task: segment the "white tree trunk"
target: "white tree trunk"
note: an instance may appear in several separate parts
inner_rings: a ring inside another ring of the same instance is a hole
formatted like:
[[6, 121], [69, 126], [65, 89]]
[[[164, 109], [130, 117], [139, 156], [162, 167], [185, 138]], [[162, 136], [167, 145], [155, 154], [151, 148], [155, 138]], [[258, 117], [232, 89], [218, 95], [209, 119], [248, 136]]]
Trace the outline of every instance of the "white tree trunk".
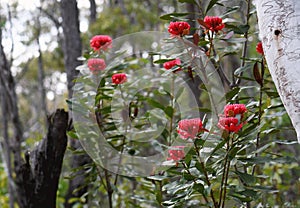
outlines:
[[297, 133], [298, 141], [300, 144], [300, 0], [256, 0], [255, 4], [257, 9], [258, 22], [260, 38], [262, 39], [263, 47], [268, 67], [279, 94], [295, 129]]

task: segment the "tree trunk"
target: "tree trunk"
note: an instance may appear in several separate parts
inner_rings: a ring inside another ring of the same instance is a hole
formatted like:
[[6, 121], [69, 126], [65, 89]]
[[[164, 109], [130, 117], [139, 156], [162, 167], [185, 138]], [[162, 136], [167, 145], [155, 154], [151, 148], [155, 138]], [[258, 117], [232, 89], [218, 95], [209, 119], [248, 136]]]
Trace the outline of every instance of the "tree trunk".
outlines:
[[67, 144], [67, 137], [66, 132], [68, 128], [68, 113], [63, 110], [57, 110], [54, 114], [47, 118], [49, 124], [47, 136], [43, 139], [32, 153], [25, 153], [25, 164], [24, 162], [16, 168], [16, 183], [19, 188], [17, 192], [21, 208], [39, 208], [43, 207], [56, 208], [56, 196], [63, 159]]
[[40, 17], [37, 17], [37, 35], [36, 40], [38, 47], [39, 56], [38, 57], [38, 87], [41, 98], [40, 97], [41, 112], [43, 112], [39, 115], [43, 117], [43, 118], [45, 122], [48, 114], [47, 110], [46, 97], [46, 91], [44, 85], [44, 79], [45, 75], [44, 74], [44, 70], [43, 57], [41, 48], [40, 43], [40, 31], [41, 33]]
[[69, 98], [71, 98], [73, 93], [74, 79], [77, 77], [78, 71], [74, 69], [83, 63], [77, 60], [81, 55], [82, 51], [82, 47], [80, 35], [79, 22], [78, 15], [79, 17], [79, 11], [77, 7], [77, 0], [61, 0], [61, 4], [62, 22], [63, 32], [64, 36], [63, 43], [64, 61], [67, 75]]
[[265, 55], [269, 70], [273, 79], [279, 94], [295, 129], [297, 133], [298, 141], [300, 144], [300, 41], [299, 37], [300, 29], [300, 0], [256, 0], [255, 4], [257, 8], [257, 12], [260, 36], [262, 40]]
[[[0, 89], [2, 117], [2, 122], [3, 128], [2, 135], [4, 139], [3, 143], [1, 143], [1, 148], [4, 152], [3, 156], [7, 166], [8, 171], [9, 187], [8, 187], [10, 198], [10, 207], [13, 207], [15, 196], [14, 194], [15, 192], [13, 176], [14, 169], [20, 164], [21, 158], [21, 148], [20, 144], [23, 139], [23, 134], [22, 125], [19, 116], [19, 112], [17, 102], [17, 96], [15, 90], [15, 82], [10, 70], [11, 64], [8, 63], [2, 44], [2, 31], [0, 27]], [[9, 126], [12, 126], [13, 135], [9, 134]]]
[[0, 30], [0, 98], [2, 114], [2, 125], [1, 132], [4, 140], [1, 144], [1, 148], [4, 152], [4, 160], [7, 166], [8, 172], [10, 204], [10, 208], [14, 207], [16, 197], [20, 208], [39, 208], [43, 207], [56, 208], [56, 195], [63, 158], [67, 143], [66, 131], [68, 126], [68, 113], [62, 110], [58, 110], [49, 120], [49, 127], [47, 137], [42, 140], [31, 155], [28, 151], [25, 155], [25, 162], [21, 155], [21, 143], [23, 140], [23, 132], [18, 110], [18, 103], [15, 88], [15, 82], [13, 77], [5, 54], [1, 42], [2, 38], [1, 27]]
[[[79, 18], [78, 20], [79, 13], [76, 0], [61, 0], [62, 25], [63, 29], [64, 39], [63, 43], [64, 59], [65, 66], [67, 74], [68, 88], [69, 94], [69, 98], [71, 98], [73, 93], [74, 80], [79, 73], [74, 69], [82, 63], [76, 59], [81, 56], [81, 52], [82, 48], [79, 27]], [[82, 171], [77, 172], [77, 176], [70, 180], [68, 194], [67, 192], [65, 206], [66, 208], [71, 207], [73, 203], [69, 203], [69, 199], [75, 197], [79, 197], [83, 194], [87, 192], [87, 184], [85, 184], [85, 177], [83, 174], [84, 170], [80, 170]], [[71, 162], [71, 167], [74, 169], [83, 166], [92, 161], [88, 155], [73, 155]], [[70, 142], [70, 146], [74, 149], [82, 149], [81, 145], [79, 141], [71, 138]], [[77, 190], [79, 188], [81, 189], [74, 193], [74, 190]]]
[[90, 24], [95, 22], [97, 17], [97, 10], [96, 10], [97, 8], [95, 0], [89, 0], [90, 4]]

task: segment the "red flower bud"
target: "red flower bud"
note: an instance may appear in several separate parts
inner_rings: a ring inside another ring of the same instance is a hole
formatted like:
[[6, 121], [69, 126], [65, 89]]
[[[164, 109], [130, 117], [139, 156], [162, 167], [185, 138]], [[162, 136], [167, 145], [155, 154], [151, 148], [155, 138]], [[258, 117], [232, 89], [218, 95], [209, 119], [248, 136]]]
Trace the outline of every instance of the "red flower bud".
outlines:
[[122, 73], [118, 73], [120, 74], [114, 74], [112, 77], [112, 82], [117, 85], [120, 84], [122, 84], [126, 82], [127, 81], [127, 77], [126, 74]]
[[90, 58], [92, 59], [88, 59], [87, 65], [91, 72], [95, 72], [100, 70], [104, 70], [106, 67], [105, 61], [103, 59], [97, 58]]
[[190, 138], [194, 139], [197, 135], [199, 133], [203, 131], [207, 131], [203, 126], [202, 122], [200, 118], [194, 118], [192, 119], [186, 119], [179, 121], [177, 131], [181, 138], [186, 139]]
[[[168, 70], [174, 67], [175, 66], [182, 64], [181, 63], [180, 59], [177, 58], [177, 59], [166, 62], [163, 64], [163, 67]], [[175, 71], [179, 71], [182, 69], [180, 68]]]
[[262, 42], [258, 42], [256, 48], [256, 50], [259, 54], [264, 55], [263, 47], [262, 46]]
[[243, 115], [247, 110], [246, 106], [243, 104], [229, 104], [224, 107], [224, 113], [225, 117], [234, 117], [238, 114], [239, 114]]
[[223, 21], [222, 18], [215, 16], [207, 16], [204, 18], [204, 22], [208, 30], [213, 31], [211, 32], [216, 32], [216, 33], [220, 30], [222, 30], [225, 26], [225, 24], [221, 21]]
[[168, 160], [178, 161], [182, 159], [182, 157], [183, 159], [185, 155], [184, 150], [184, 146], [176, 146], [172, 147], [172, 149], [168, 150], [169, 156], [167, 159]]
[[168, 28], [168, 32], [172, 35], [177, 36], [183, 36], [189, 34], [190, 26], [187, 22], [171, 22]]
[[90, 47], [93, 48], [94, 51], [106, 50], [107, 48], [111, 47], [112, 42], [112, 38], [110, 36], [106, 35], [97, 35], [93, 37], [90, 41]]
[[244, 123], [239, 123], [239, 119], [238, 119], [234, 117], [223, 117], [222, 119], [221, 117], [218, 123], [218, 127], [221, 129], [225, 130], [229, 132], [237, 132], [242, 128], [243, 124]]

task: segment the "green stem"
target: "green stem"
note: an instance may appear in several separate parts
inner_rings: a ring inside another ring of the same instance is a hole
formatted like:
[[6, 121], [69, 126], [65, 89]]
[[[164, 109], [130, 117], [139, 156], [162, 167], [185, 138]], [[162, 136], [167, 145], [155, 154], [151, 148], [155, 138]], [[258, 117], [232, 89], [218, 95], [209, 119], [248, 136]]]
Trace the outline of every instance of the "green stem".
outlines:
[[[125, 119], [126, 119], [124, 123], [125, 123], [125, 130], [121, 145], [120, 157], [118, 163], [118, 168], [116, 174], [116, 176], [114, 182], [115, 187], [117, 184], [118, 179], [119, 175], [120, 166], [121, 164], [123, 155], [125, 143], [126, 143], [126, 136], [128, 129], [129, 121], [129, 115], [127, 115], [126, 114]], [[125, 108], [129, 108], [128, 107], [125, 102], [125, 99], [123, 95], [121, 85], [118, 86], [120, 86], [120, 90], [121, 96], [124, 102], [123, 101]], [[128, 116], [128, 118], [126, 117], [127, 116]]]
[[221, 180], [224, 180], [222, 189], [223, 189], [222, 204], [220, 200], [220, 207], [224, 208], [225, 207], [226, 195], [227, 189], [228, 175], [229, 177], [230, 164], [229, 155], [230, 147], [233, 146], [233, 135], [230, 135], [230, 136], [227, 142], [226, 153], [226, 157], [224, 167], [224, 178]]
[[173, 73], [172, 72], [172, 77], [170, 93], [171, 101], [171, 106], [173, 110], [173, 113], [170, 119], [169, 134], [169, 140], [168, 145], [171, 146], [172, 142], [172, 138], [173, 124], [175, 109], [174, 110], [175, 99], [174, 92], [175, 86], [174, 88], [175, 82], [174, 84], [175, 80], [175, 77]]
[[[262, 85], [260, 85], [259, 100], [259, 107], [258, 122], [259, 127], [261, 123], [262, 113], [263, 115], [263, 109], [262, 105], [263, 99], [263, 72], [260, 74], [262, 74]], [[258, 150], [258, 149], [260, 145], [260, 130], [259, 130], [256, 136], [256, 150]], [[252, 175], [254, 175], [256, 167], [256, 166], [255, 164], [252, 171]], [[257, 157], [258, 155], [257, 151], [254, 156]], [[263, 69], [261, 70], [263, 71]]]
[[200, 164], [204, 174], [207, 185], [210, 187], [210, 192], [213, 203], [215, 208], [218, 208], [218, 204], [214, 196], [214, 193], [211, 186], [211, 182], [210, 182], [206, 168], [204, 163], [201, 159], [200, 153], [198, 148], [196, 144], [194, 143], [195, 148], [197, 156], [198, 156]]
[[[243, 45], [242, 58], [241, 63], [241, 67], [244, 67], [246, 62], [245, 61], [247, 60], [245, 60], [247, 52], [248, 42], [248, 30], [244, 33], [245, 41]], [[250, 14], [251, 0], [247, 0], [247, 4], [246, 19], [246, 25], [249, 25]], [[240, 84], [241, 80], [239, 77], [235, 82], [233, 75], [233, 80], [235, 84], [235, 86], [238, 86]], [[241, 73], [239, 76], [240, 76], [243, 74]]]
[[109, 178], [109, 174], [107, 170], [105, 169], [104, 169], [106, 184], [107, 190], [107, 194], [108, 198], [109, 208], [113, 208], [112, 200], [113, 190], [111, 186], [110, 180]]

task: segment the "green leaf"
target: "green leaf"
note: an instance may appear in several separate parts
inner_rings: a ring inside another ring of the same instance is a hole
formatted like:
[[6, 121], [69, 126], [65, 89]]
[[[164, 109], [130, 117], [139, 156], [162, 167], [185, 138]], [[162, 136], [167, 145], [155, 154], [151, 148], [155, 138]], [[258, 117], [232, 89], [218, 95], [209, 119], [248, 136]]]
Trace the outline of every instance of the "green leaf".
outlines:
[[205, 17], [206, 15], [211, 8], [217, 3], [218, 3], [219, 0], [211, 0], [208, 5], [205, 11]]
[[248, 70], [252, 67], [252, 64], [248, 64], [242, 67], [237, 68], [234, 72], [234, 75], [237, 75], [235, 76], [239, 75], [244, 72]]
[[226, 144], [226, 140], [225, 139], [223, 140], [217, 144], [217, 145], [213, 150], [210, 155], [213, 156], [215, 152], [221, 148]]
[[198, 160], [195, 165], [195, 166], [197, 169], [198, 170], [202, 173], [204, 172], [203, 168], [200, 162]]
[[167, 106], [164, 110], [164, 111], [169, 118], [172, 118], [174, 113], [174, 111], [173, 107], [169, 106]]
[[176, 60], [174, 58], [172, 59], [160, 59], [153, 62], [153, 63], [158, 64], [162, 64], [169, 61]]
[[196, 4], [195, 0], [179, 0], [180, 3], [185, 3]]
[[244, 173], [239, 171], [235, 171], [235, 172], [242, 181], [247, 184], [252, 184], [256, 182], [256, 178], [254, 176], [247, 173]]
[[153, 175], [155, 176], [150, 176], [146, 178], [152, 180], [157, 181], [164, 181], [162, 180], [169, 178], [167, 176], [161, 175]]
[[78, 139], [78, 136], [75, 131], [71, 130], [73, 131], [68, 131], [67, 134], [70, 138], [74, 139]]
[[183, 176], [186, 180], [190, 181], [196, 179], [196, 177], [190, 174], [185, 171], [183, 172]]
[[175, 18], [173, 17], [179, 17], [186, 16], [191, 13], [170, 13], [165, 15], [164, 15], [160, 17], [160, 19], [165, 20], [171, 20]]
[[147, 101], [149, 104], [150, 105], [153, 107], [158, 108], [163, 110], [166, 108], [164, 106], [155, 100], [148, 98]]
[[235, 25], [226, 23], [226, 28], [232, 30], [234, 33], [239, 34], [243, 34], [247, 32], [249, 30], [250, 26], [248, 25]]
[[230, 195], [233, 197], [238, 199], [243, 202], [248, 202], [252, 201], [251, 197], [245, 196], [244, 195], [237, 192], [238, 193], [231, 193]]
[[232, 100], [234, 96], [235, 96], [239, 93], [240, 89], [241, 88], [237, 87], [235, 88], [227, 93], [226, 93], [225, 97], [227, 98], [225, 99], [229, 101]]
[[204, 189], [205, 191], [204, 185], [200, 183], [195, 183], [193, 187], [195, 191], [199, 192], [200, 194], [204, 194]]
[[228, 154], [230, 161], [231, 159], [232, 161], [233, 157], [234, 159], [237, 153], [240, 149], [240, 147], [235, 147], [231, 149]]
[[245, 158], [238, 158], [238, 160], [252, 164], [257, 164], [274, 163], [289, 163], [296, 162], [296, 159], [293, 157], [286, 156], [284, 157], [279, 157], [275, 158], [264, 156], [266, 157], [260, 156], [259, 157]]

